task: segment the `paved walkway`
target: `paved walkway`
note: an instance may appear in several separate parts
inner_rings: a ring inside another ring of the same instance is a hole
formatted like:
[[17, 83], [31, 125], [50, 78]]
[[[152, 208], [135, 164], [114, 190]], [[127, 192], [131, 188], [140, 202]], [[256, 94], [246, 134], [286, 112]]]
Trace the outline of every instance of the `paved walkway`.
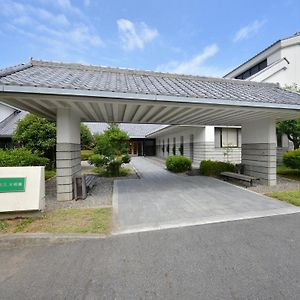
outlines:
[[201, 224], [249, 218], [289, 213], [299, 211], [296, 207], [281, 201], [269, 198], [213, 178], [201, 176], [189, 176], [173, 174], [163, 169], [160, 163], [154, 160], [138, 157], [132, 159], [132, 163], [141, 175], [141, 179], [115, 181], [113, 201], [115, 231], [119, 233], [126, 233], [138, 231], [144, 231], [156, 229], [178, 227], [190, 225]]

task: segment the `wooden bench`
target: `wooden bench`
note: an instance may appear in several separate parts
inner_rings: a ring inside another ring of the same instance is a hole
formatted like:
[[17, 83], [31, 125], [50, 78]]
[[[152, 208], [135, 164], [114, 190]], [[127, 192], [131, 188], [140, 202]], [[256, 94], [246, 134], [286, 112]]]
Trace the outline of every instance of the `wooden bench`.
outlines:
[[230, 172], [221, 172], [220, 175], [225, 179], [229, 178], [244, 182], [248, 184], [249, 186], [253, 186], [254, 183], [260, 179], [254, 177], [242, 174]]
[[75, 200], [82, 199], [86, 199], [88, 191], [90, 191], [94, 185], [95, 185], [97, 176], [92, 174], [83, 174], [85, 175], [76, 176], [76, 177], [74, 181], [74, 194]]

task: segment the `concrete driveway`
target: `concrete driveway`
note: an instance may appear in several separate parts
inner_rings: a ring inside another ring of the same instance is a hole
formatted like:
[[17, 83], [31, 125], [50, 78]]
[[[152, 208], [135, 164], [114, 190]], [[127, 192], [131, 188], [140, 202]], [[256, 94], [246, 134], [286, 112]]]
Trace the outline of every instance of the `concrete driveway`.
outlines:
[[140, 157], [132, 158], [132, 163], [141, 176], [141, 179], [121, 180], [115, 181], [114, 188], [113, 209], [114, 207], [114, 229], [116, 233], [126, 233], [201, 224], [235, 220], [267, 216], [289, 213], [299, 211], [299, 209], [287, 203], [260, 195], [253, 192], [213, 178], [202, 176], [190, 176], [173, 174], [165, 170], [162, 164], [154, 160]]

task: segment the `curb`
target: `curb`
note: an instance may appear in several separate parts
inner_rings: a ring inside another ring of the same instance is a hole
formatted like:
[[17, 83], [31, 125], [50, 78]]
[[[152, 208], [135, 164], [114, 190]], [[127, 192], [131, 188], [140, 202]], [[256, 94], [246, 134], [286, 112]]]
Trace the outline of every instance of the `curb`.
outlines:
[[22, 234], [0, 234], [0, 249], [14, 248], [18, 247], [29, 246], [38, 246], [43, 245], [56, 244], [70, 242], [75, 242], [85, 240], [97, 240], [106, 238], [109, 236], [97, 234], [59, 234], [39, 233], [35, 234], [27, 233]]
[[133, 165], [130, 161], [130, 163], [138, 179], [141, 179], [142, 177], [141, 173], [140, 173], [134, 165], [134, 163]]

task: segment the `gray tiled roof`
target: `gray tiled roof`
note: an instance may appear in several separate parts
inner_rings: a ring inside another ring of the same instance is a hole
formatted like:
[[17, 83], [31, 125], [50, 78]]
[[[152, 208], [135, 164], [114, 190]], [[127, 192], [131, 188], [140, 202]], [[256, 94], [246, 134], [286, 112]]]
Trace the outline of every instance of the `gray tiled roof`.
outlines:
[[[166, 127], [165, 125], [145, 124], [129, 124], [121, 123], [119, 125], [121, 129], [127, 132], [130, 138], [145, 138], [145, 136], [153, 132]], [[89, 128], [93, 134], [97, 133], [101, 133], [106, 129], [107, 129], [108, 124], [106, 123], [85, 123]]]
[[0, 85], [7, 85], [54, 88], [65, 89], [101, 91], [125, 93], [159, 95], [188, 98], [188, 97], [206, 99], [218, 99], [232, 101], [299, 105], [300, 101], [300, 94], [282, 89], [278, 86], [274, 84], [259, 83], [240, 80], [203, 77], [143, 71], [93, 66], [75, 64], [57, 63], [31, 60], [29, 64], [7, 69], [0, 71]]
[[8, 117], [7, 119], [0, 123], [0, 137], [11, 137], [17, 126], [17, 122], [24, 117], [27, 113], [28, 112], [16, 110], [15, 113]]

